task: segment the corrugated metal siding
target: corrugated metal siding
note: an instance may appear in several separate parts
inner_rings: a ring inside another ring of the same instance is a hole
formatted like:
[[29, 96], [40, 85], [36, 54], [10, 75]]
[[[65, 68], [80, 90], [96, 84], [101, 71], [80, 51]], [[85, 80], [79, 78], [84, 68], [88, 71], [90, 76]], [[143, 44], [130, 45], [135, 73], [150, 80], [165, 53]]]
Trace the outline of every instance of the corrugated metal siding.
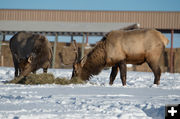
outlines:
[[157, 12], [129, 11], [82, 11], [62, 10], [18, 10], [0, 9], [0, 20], [7, 20], [26, 21], [53, 21], [72, 22], [115, 22], [138, 23], [140, 24], [142, 28], [149, 28], [168, 29], [180, 29], [180, 12]]

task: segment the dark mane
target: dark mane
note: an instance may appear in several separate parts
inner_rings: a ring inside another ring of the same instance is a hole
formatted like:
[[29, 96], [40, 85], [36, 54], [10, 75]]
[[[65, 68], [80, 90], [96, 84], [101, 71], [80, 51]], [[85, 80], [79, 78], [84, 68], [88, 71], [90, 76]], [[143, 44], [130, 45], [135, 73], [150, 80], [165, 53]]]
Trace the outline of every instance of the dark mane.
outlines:
[[106, 58], [105, 45], [105, 37], [103, 37], [101, 41], [99, 41], [95, 47], [96, 48], [91, 49], [93, 50], [88, 53], [86, 63], [84, 65], [82, 71], [83, 69], [82, 75], [82, 79], [89, 79], [91, 76], [96, 75], [105, 67], [106, 63], [105, 58], [106, 60], [105, 56]]
[[102, 37], [101, 41], [98, 42], [105, 41], [110, 33], [109, 31], [108, 33], [107, 33]]

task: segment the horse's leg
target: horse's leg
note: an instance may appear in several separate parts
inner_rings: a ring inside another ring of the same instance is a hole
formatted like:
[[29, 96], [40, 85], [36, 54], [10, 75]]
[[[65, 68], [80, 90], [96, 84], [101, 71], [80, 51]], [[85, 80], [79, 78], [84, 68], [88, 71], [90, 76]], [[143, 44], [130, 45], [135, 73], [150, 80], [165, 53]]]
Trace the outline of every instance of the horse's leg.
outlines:
[[124, 61], [122, 61], [119, 63], [120, 75], [122, 81], [122, 85], [125, 86], [126, 84], [126, 75], [127, 71], [126, 62]]
[[118, 65], [115, 65], [114, 67], [113, 65], [110, 76], [110, 80], [109, 84], [112, 85], [115, 79], [118, 72]]

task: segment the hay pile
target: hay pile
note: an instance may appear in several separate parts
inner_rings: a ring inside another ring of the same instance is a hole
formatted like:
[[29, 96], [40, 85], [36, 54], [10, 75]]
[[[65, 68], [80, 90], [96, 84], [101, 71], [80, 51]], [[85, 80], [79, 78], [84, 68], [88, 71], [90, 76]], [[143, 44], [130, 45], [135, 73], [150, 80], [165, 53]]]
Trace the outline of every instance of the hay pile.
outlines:
[[42, 74], [31, 74], [26, 77], [22, 78], [15, 78], [8, 83], [19, 84], [31, 85], [44, 84], [58, 84], [62, 85], [75, 84], [83, 84], [86, 82], [78, 78], [74, 78], [70, 80], [65, 78], [55, 78], [53, 74], [44, 73]]
[[78, 78], [74, 78], [70, 80], [68, 80], [65, 78], [56, 78], [55, 80], [55, 84], [67, 85], [68, 84], [83, 84], [86, 82]]

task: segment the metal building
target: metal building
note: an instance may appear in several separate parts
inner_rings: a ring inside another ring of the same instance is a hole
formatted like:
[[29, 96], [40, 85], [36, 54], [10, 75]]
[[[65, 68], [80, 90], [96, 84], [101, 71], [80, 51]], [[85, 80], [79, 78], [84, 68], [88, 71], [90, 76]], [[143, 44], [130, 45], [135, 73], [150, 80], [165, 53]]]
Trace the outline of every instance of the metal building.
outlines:
[[136, 23], [140, 24], [141, 29], [142, 28], [155, 28], [164, 32], [169, 32], [172, 30], [176, 31], [174, 32], [179, 32], [180, 28], [180, 12], [171, 12], [141, 11], [95, 11], [65, 10], [31, 10], [9, 9], [0, 9], [0, 31], [2, 32], [6, 32], [22, 30], [38, 31], [38, 30], [42, 31], [51, 32], [86, 32], [106, 32], [110, 30], [123, 27], [132, 24]]
[[[126, 27], [136, 24], [140, 24], [140, 28], [154, 28], [164, 33], [171, 33], [171, 44], [173, 43], [173, 33], [180, 33], [180, 12], [176, 12], [142, 11], [99, 11], [77, 10], [36, 10], [14, 9], [0, 9], [0, 32], [3, 37], [1, 38], [5, 39], [5, 35], [12, 35], [18, 31], [22, 31], [23, 30], [41, 33], [48, 35], [52, 35], [56, 36], [56, 40], [59, 35], [73, 36], [102, 36], [106, 33], [112, 30], [120, 29]], [[171, 54], [172, 54], [173, 50], [173, 46], [171, 45]], [[171, 55], [171, 62], [172, 61], [173, 55]]]

